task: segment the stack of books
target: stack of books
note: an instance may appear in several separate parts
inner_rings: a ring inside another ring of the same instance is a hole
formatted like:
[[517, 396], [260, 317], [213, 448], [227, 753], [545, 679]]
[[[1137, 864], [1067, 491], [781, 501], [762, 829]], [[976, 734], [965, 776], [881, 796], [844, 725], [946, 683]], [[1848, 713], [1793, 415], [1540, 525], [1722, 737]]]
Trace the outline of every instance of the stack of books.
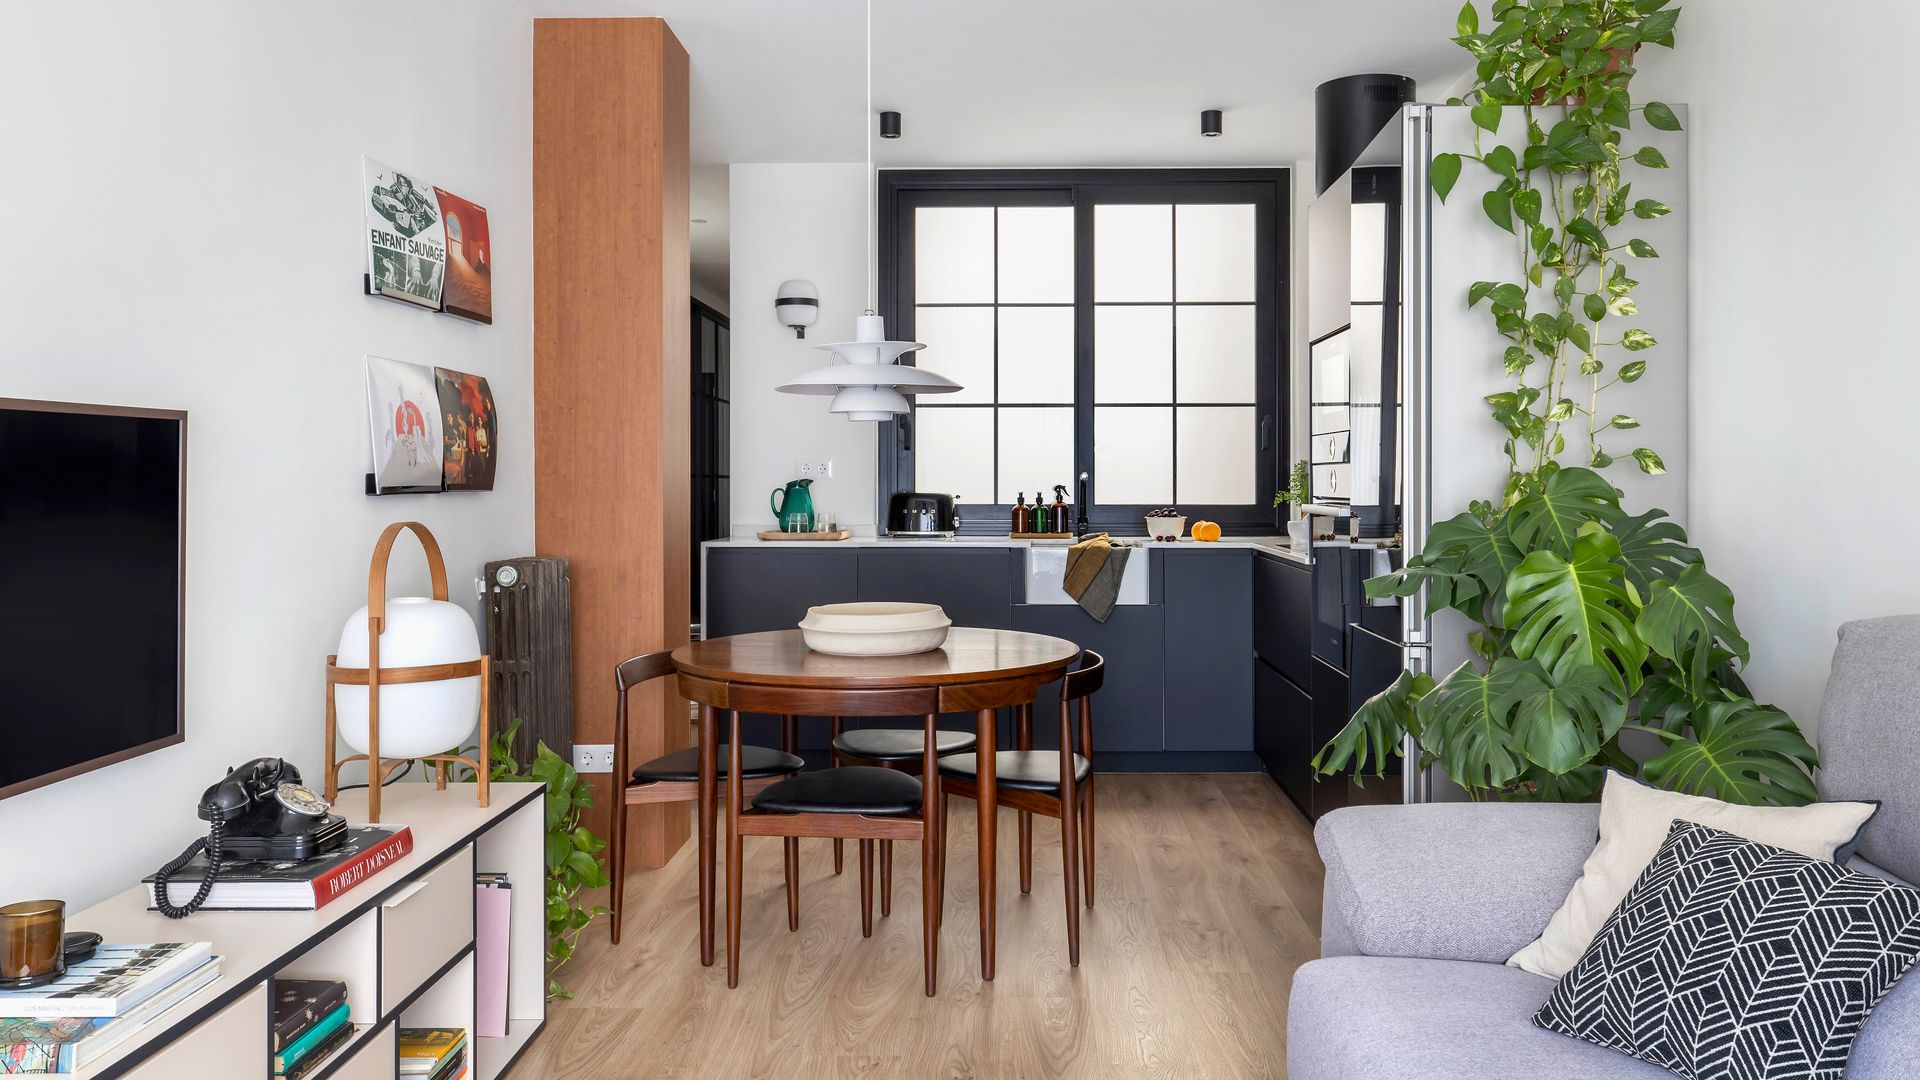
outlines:
[[351, 1022], [346, 985], [339, 981], [276, 978], [273, 982], [272, 1023], [273, 1076], [299, 1080], [351, 1038], [356, 1030]]
[[[349, 829], [346, 843], [331, 853], [303, 861], [268, 861], [224, 860], [202, 907], [206, 910], [314, 910], [327, 904], [413, 851], [410, 828], [370, 826]], [[204, 852], [168, 878], [169, 903], [182, 906], [194, 897], [207, 868]], [[142, 879], [149, 891], [149, 910], [157, 910], [157, 887], [154, 874]]]
[[38, 988], [0, 992], [0, 1073], [66, 1073], [79, 1071], [216, 980], [220, 965], [207, 942], [190, 943], [102, 944], [89, 959], [70, 965], [62, 979]]
[[461, 1080], [468, 1074], [468, 1033], [463, 1029], [440, 1028], [401, 1028], [398, 1033], [399, 1076], [423, 1076], [431, 1080]]

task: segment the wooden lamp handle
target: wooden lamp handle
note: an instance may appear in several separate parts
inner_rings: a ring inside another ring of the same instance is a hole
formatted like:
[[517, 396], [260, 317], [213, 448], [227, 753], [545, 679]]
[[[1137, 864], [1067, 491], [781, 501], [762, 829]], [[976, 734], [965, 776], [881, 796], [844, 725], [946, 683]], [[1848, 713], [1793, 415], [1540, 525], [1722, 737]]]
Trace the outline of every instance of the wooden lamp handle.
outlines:
[[391, 523], [383, 531], [373, 551], [368, 580], [368, 614], [371, 633], [376, 637], [383, 629], [388, 567], [394, 545], [403, 531], [411, 530], [418, 538], [427, 560], [431, 577], [432, 598], [439, 601], [447, 601], [449, 597], [447, 578], [443, 555], [437, 541], [424, 524], [415, 520]]

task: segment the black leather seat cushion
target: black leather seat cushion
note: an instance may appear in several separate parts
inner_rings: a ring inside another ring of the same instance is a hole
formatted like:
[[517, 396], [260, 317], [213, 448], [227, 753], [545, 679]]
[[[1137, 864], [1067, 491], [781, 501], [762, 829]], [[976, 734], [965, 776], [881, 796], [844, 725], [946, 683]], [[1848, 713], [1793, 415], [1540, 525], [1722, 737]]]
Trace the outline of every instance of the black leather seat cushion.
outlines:
[[[921, 759], [924, 748], [924, 731], [916, 729], [859, 729], [845, 732], [833, 741], [833, 748], [843, 754], [868, 760], [887, 761], [908, 761]], [[971, 732], [935, 730], [935, 754], [943, 755], [962, 752], [974, 748], [977, 742], [975, 734]]]
[[[698, 748], [690, 747], [646, 762], [634, 770], [633, 783], [670, 782], [695, 782], [698, 778]], [[800, 772], [806, 763], [800, 757], [770, 748], [745, 744], [742, 748], [742, 780], [760, 779]], [[717, 777], [725, 779], [729, 762], [729, 748], [722, 744], [718, 749]]]
[[[1060, 792], [1059, 750], [1019, 751], [999, 751], [996, 755], [996, 781], [999, 786], [1013, 789], [1052, 793]], [[941, 759], [939, 772], [944, 776], [977, 782], [978, 763], [976, 754], [962, 754]], [[1076, 754], [1074, 760], [1076, 784], [1084, 783], [1091, 774], [1091, 763], [1084, 757]]]
[[922, 787], [918, 779], [901, 771], [871, 766], [846, 766], [800, 773], [766, 788], [752, 800], [756, 810], [778, 813], [836, 813], [875, 816], [898, 816], [916, 814], [921, 809]]

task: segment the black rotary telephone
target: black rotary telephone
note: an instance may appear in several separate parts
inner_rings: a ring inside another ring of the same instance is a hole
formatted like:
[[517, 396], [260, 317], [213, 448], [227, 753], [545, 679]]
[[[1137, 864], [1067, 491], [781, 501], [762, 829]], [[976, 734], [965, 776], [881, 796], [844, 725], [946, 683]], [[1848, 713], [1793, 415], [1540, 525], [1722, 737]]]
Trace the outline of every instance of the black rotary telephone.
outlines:
[[[210, 823], [209, 833], [156, 873], [154, 882], [156, 909], [169, 918], [180, 919], [196, 911], [206, 900], [224, 861], [302, 861], [337, 850], [348, 838], [345, 819], [330, 812], [330, 805], [302, 784], [298, 770], [279, 758], [259, 758], [231, 770], [227, 778], [205, 790], [197, 810], [199, 817]], [[205, 850], [208, 865], [195, 896], [182, 906], [175, 906], [168, 899], [168, 880]]]

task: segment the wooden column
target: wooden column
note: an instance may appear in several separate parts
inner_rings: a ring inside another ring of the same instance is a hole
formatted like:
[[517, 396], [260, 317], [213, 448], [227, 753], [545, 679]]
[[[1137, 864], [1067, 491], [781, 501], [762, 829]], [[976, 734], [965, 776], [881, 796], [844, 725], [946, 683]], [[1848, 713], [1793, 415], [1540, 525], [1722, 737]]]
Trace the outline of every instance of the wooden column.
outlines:
[[[536, 549], [570, 559], [576, 742], [612, 743], [615, 666], [622, 658], [685, 643], [689, 624], [689, 141], [688, 56], [664, 21], [652, 18], [534, 20], [534, 186]], [[632, 755], [637, 762], [691, 744], [688, 708], [661, 679], [632, 695]], [[629, 858], [635, 865], [662, 865], [689, 836], [687, 806], [636, 808], [629, 829]], [[607, 836], [612, 789], [597, 782], [594, 830]]]

